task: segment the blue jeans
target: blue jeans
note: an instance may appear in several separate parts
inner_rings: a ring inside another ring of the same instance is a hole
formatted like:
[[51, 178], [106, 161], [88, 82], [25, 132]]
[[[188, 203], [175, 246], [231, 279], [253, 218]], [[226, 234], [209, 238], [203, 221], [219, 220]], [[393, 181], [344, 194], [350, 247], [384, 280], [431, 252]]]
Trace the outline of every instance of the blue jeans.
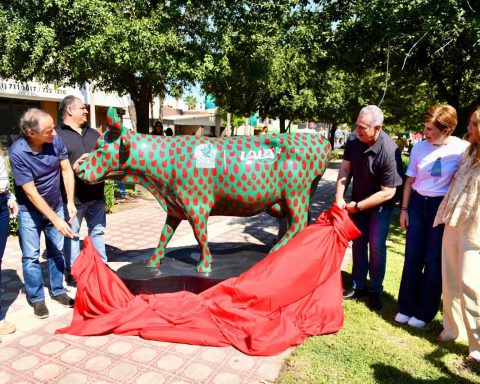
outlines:
[[77, 214], [71, 225], [74, 235], [73, 239], [65, 238], [64, 249], [66, 268], [67, 273], [70, 273], [73, 264], [77, 258], [80, 252], [80, 229], [83, 218], [85, 218], [88, 229], [88, 234], [92, 239], [94, 247], [106, 264], [107, 258], [105, 247], [105, 241], [104, 234], [106, 223], [105, 200], [103, 199], [89, 202], [76, 204]]
[[121, 199], [126, 197], [126, 190], [125, 183], [123, 182], [118, 182], [118, 184], [117, 184]]
[[409, 226], [407, 231], [405, 251], [405, 259], [398, 300], [401, 313], [410, 316], [414, 316], [422, 321], [429, 322], [434, 318], [439, 309], [442, 289], [441, 264], [441, 251], [444, 226], [432, 227], [435, 216], [443, 197], [425, 197], [413, 191], [408, 205]]
[[[6, 245], [7, 238], [9, 233], [9, 212], [8, 210], [6, 194], [1, 194], [0, 197], [0, 289], [1, 287], [2, 278], [1, 265], [3, 256]], [[5, 315], [1, 307], [1, 289], [0, 291], [0, 321], [4, 319]]]
[[[47, 258], [50, 286], [50, 294], [53, 296], [58, 296], [66, 291], [63, 285], [64, 264], [63, 249], [64, 238], [47, 218], [37, 211], [27, 212], [20, 211], [18, 216], [19, 224], [19, 239], [22, 252], [22, 266], [27, 298], [33, 305], [33, 303], [45, 300], [43, 278], [39, 261], [40, 253], [40, 237], [42, 230], [45, 235]], [[64, 218], [63, 207], [61, 207], [55, 212], [59, 216]]]
[[[353, 240], [352, 250], [353, 262], [352, 272], [353, 288], [357, 290], [367, 288], [367, 273], [370, 277], [370, 283], [369, 292], [383, 293], [383, 280], [385, 275], [386, 263], [386, 241], [393, 211], [393, 208], [377, 207], [372, 209], [366, 210], [352, 215], [352, 219], [355, 224], [362, 233], [360, 238]], [[370, 249], [370, 256], [368, 251]]]

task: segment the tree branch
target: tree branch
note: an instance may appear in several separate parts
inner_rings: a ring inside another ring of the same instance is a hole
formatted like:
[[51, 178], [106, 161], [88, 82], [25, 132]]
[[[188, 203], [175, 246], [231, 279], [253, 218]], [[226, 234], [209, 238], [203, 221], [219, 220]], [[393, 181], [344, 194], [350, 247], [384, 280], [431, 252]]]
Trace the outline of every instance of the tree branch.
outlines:
[[414, 48], [428, 33], [428, 32], [429, 31], [425, 32], [423, 36], [418, 40], [415, 43], [410, 49], [405, 57], [401, 70], [403, 70], [405, 66], [407, 58], [408, 58], [411, 52]]

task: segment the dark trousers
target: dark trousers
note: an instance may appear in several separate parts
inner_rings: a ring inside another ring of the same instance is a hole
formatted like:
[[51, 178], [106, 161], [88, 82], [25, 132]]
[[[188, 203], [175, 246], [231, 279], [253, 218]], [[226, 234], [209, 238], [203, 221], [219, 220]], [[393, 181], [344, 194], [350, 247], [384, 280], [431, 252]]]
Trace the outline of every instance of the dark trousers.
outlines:
[[369, 292], [379, 293], [383, 293], [383, 280], [385, 275], [386, 263], [386, 241], [393, 210], [392, 208], [384, 207], [378, 207], [359, 212], [351, 216], [353, 221], [362, 234], [360, 238], [353, 240], [352, 249], [352, 255], [353, 261], [352, 272], [353, 288], [357, 290], [367, 288], [367, 273], [370, 278]]
[[441, 252], [442, 240], [444, 225], [432, 227], [435, 216], [443, 197], [425, 197], [412, 190], [408, 209], [409, 225], [406, 238], [405, 259], [399, 294], [398, 301], [401, 313], [408, 316], [414, 316], [422, 321], [429, 322], [434, 318], [439, 308], [442, 289], [441, 266]]

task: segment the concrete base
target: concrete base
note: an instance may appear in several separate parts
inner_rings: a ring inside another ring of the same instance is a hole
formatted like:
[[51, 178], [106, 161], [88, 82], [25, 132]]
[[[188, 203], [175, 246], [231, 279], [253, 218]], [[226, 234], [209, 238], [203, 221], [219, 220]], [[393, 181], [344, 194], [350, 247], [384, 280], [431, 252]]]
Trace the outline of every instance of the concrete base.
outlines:
[[159, 269], [147, 267], [145, 262], [131, 263], [119, 268], [117, 274], [133, 294], [148, 293], [159, 293], [174, 292], [183, 290], [198, 293], [207, 289], [226, 279], [240, 275], [266, 256], [270, 247], [262, 245], [249, 244], [239, 246], [237, 242], [227, 249], [226, 244], [216, 246], [211, 243], [210, 248], [214, 261], [212, 265], [212, 271], [208, 273], [197, 273], [196, 267], [200, 254], [198, 246], [184, 247], [173, 250], [167, 253]]

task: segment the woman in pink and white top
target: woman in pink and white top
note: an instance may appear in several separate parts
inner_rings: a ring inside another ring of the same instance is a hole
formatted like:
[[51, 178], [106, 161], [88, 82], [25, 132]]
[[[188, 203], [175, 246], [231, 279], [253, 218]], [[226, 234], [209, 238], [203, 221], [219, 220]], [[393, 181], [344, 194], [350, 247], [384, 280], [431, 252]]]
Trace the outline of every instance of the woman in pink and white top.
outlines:
[[400, 217], [400, 226], [407, 230], [404, 265], [398, 300], [400, 309], [395, 318], [398, 323], [407, 323], [411, 326], [419, 328], [423, 326], [434, 318], [439, 308], [442, 290], [441, 261], [441, 248], [443, 232], [443, 226], [433, 227], [433, 223], [438, 207], [447, 191], [465, 150], [469, 146], [467, 142], [451, 135], [457, 124], [457, 114], [455, 109], [448, 105], [437, 105], [431, 107], [424, 117], [424, 134], [427, 138], [413, 147], [411, 152], [409, 164], [406, 173]]

